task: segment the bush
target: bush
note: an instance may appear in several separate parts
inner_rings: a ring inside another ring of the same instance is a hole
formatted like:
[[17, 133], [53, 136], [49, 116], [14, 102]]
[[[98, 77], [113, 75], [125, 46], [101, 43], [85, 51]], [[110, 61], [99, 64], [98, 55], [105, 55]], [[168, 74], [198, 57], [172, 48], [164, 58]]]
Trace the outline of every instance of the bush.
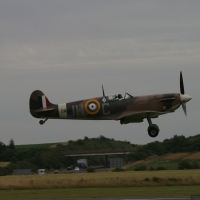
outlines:
[[178, 165], [178, 169], [192, 169], [192, 165], [187, 161], [181, 161]]
[[112, 171], [115, 172], [117, 172], [126, 171], [122, 168], [116, 168]]
[[151, 179], [155, 182], [160, 182], [164, 179], [158, 177], [154, 177]]
[[175, 178], [168, 178], [168, 180], [172, 182], [176, 182], [181, 181], [181, 179]]
[[200, 167], [197, 161], [193, 161], [192, 164], [192, 168], [195, 169], [200, 169]]
[[160, 166], [156, 168], [158, 169], [156, 170], [168, 170], [164, 167]]
[[156, 169], [152, 167], [151, 168], [150, 166], [149, 171], [154, 171]]
[[145, 178], [144, 180], [145, 182], [149, 182], [150, 180], [150, 178]]
[[178, 168], [181, 169], [200, 169], [200, 167], [197, 161], [194, 161], [191, 163], [187, 161], [182, 161], [178, 164]]
[[135, 171], [146, 171], [147, 169], [148, 168], [144, 165], [142, 165], [137, 167], [136, 166]]

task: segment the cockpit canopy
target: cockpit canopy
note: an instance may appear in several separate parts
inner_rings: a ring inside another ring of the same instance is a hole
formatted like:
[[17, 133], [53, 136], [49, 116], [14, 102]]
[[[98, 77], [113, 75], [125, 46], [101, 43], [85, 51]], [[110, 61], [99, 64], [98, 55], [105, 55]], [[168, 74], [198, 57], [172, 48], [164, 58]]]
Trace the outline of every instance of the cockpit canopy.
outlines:
[[124, 97], [120, 94], [115, 94], [107, 96], [109, 102], [110, 101], [115, 101], [125, 99], [133, 98], [133, 96], [126, 92], [124, 96]]

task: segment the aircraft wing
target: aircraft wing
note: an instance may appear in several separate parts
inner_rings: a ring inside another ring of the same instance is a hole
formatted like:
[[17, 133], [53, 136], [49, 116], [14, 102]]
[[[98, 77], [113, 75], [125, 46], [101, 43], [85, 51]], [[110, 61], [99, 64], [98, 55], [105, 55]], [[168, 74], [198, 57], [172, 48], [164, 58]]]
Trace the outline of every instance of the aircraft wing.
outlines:
[[127, 112], [123, 115], [118, 118], [119, 121], [120, 119], [121, 124], [135, 123], [142, 122], [145, 117], [146, 119], [148, 115], [151, 118], [156, 118], [160, 115], [166, 114], [168, 113], [172, 113], [170, 112], [166, 112], [150, 111], [143, 111], [141, 112], [129, 113]]

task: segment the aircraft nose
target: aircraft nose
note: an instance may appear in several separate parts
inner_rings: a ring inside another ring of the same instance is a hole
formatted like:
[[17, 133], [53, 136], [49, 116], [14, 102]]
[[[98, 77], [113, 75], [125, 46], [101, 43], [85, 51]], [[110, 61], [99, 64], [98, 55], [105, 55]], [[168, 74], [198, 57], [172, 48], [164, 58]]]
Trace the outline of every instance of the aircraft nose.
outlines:
[[192, 98], [191, 96], [184, 94], [180, 94], [181, 99], [182, 103], [183, 101], [186, 102], [190, 101]]

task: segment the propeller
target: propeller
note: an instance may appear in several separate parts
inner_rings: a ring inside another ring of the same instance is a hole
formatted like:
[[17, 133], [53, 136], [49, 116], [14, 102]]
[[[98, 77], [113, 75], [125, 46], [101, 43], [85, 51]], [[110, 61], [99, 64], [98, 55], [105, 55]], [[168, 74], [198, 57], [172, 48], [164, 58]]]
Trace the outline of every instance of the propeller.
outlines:
[[183, 80], [182, 71], [180, 71], [180, 88], [181, 94], [185, 94], [184, 89], [184, 85]]
[[185, 94], [184, 87], [183, 79], [182, 72], [181, 70], [180, 72], [180, 89], [181, 95], [180, 93], [181, 100], [181, 104], [185, 114], [186, 117], [187, 115], [186, 102], [190, 101], [192, 99], [191, 96]]
[[182, 107], [184, 111], [186, 118], [187, 116], [186, 104], [183, 100], [182, 105]]

